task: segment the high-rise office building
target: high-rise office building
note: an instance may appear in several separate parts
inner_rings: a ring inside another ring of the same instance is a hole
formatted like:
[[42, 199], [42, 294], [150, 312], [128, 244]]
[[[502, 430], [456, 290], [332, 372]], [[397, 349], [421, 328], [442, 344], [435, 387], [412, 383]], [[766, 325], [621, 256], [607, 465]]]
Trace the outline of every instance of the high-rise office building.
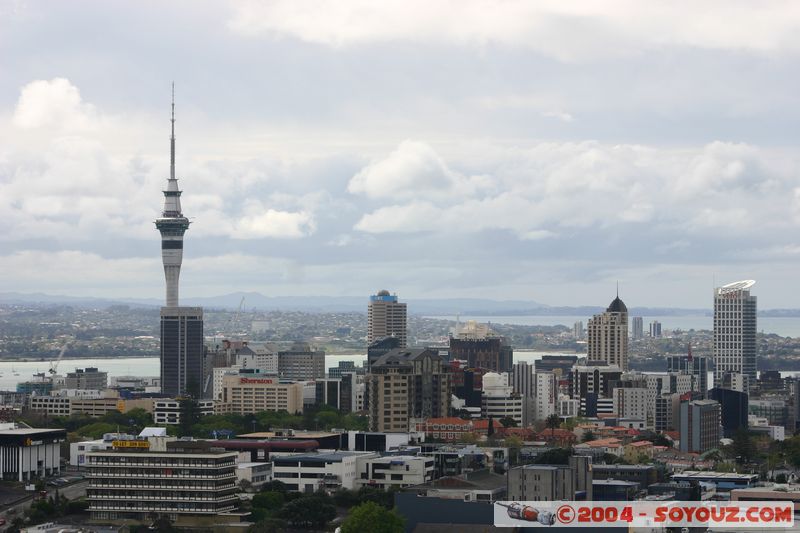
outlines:
[[714, 319], [713, 340], [714, 382], [715, 387], [731, 388], [747, 393], [756, 385], [756, 329], [757, 299], [749, 293], [754, 283], [753, 279], [728, 284], [714, 289]]
[[681, 401], [680, 408], [680, 448], [681, 452], [702, 453], [719, 446], [720, 432], [720, 404], [712, 400], [694, 400], [690, 401]]
[[397, 295], [392, 295], [386, 290], [381, 290], [375, 295], [370, 296], [368, 307], [368, 329], [367, 340], [370, 345], [376, 341], [385, 337], [395, 337], [399, 339], [401, 348], [405, 348], [407, 344], [407, 308], [406, 303], [399, 303]]
[[453, 336], [449, 340], [449, 354], [451, 360], [456, 359], [467, 361], [468, 368], [485, 369], [489, 371], [503, 373], [512, 371], [513, 361], [513, 347], [503, 338], [490, 329], [488, 325], [478, 324], [471, 320]]
[[708, 373], [709, 369], [708, 358], [703, 356], [693, 356], [691, 352], [691, 345], [687, 355], [671, 355], [667, 356], [667, 370], [669, 373], [688, 374], [695, 376], [697, 385], [697, 392], [700, 392], [704, 398], [707, 397], [708, 387]]
[[163, 393], [173, 396], [188, 395], [200, 398], [205, 387], [205, 376], [203, 332], [203, 309], [199, 307], [162, 307], [160, 328], [161, 340], [161, 388]]
[[165, 199], [162, 215], [154, 222], [162, 237], [162, 259], [166, 281], [166, 305], [161, 308], [161, 362], [161, 385], [163, 393], [177, 396], [187, 394], [197, 397], [201, 396], [206, 387], [205, 378], [203, 323], [203, 310], [199, 307], [179, 307], [179, 279], [183, 253], [183, 237], [191, 222], [182, 213], [180, 198], [182, 192], [178, 187], [175, 169], [174, 97], [172, 107], [170, 149], [170, 174], [166, 188], [163, 192]]
[[662, 326], [659, 321], [653, 320], [649, 325], [649, 333], [651, 338], [662, 338]]
[[519, 395], [523, 401], [523, 407], [522, 426], [529, 426], [534, 421], [535, 397], [536, 386], [534, 372], [534, 366], [524, 361], [513, 364], [511, 375], [513, 391]]
[[609, 365], [617, 366], [624, 371], [628, 369], [628, 311], [626, 306], [617, 295], [605, 312], [594, 316], [589, 320], [587, 329], [588, 333], [587, 353], [589, 361], [601, 361]]
[[583, 339], [584, 335], [584, 328], [583, 323], [582, 321], [578, 321], [574, 323], [573, 328], [573, 334], [574, 338], [578, 340]]
[[291, 380], [313, 380], [325, 378], [325, 351], [313, 349], [309, 344], [303, 343], [296, 343], [288, 350], [278, 352], [278, 372], [282, 379]]
[[632, 317], [632, 339], [641, 339], [644, 337], [643, 322], [643, 317]]

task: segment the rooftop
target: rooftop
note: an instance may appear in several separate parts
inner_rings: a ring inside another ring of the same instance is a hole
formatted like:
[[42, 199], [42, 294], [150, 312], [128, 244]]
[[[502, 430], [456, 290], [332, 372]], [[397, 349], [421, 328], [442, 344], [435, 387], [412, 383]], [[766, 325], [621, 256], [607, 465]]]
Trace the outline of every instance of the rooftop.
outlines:
[[55, 431], [66, 431], [66, 430], [59, 428], [46, 429], [42, 428], [19, 428], [15, 429], [8, 429], [0, 430], [0, 435], [16, 436], [19, 435], [21, 436], [42, 434]]
[[496, 474], [488, 469], [483, 469], [457, 476], [444, 476], [430, 482], [410, 487], [408, 487], [409, 490], [430, 489], [455, 489], [488, 490], [505, 489], [507, 484], [507, 480], [506, 476]]
[[315, 439], [338, 436], [342, 433], [336, 433], [324, 431], [306, 431], [294, 430], [291, 435], [286, 431], [275, 431], [257, 432], [237, 435], [237, 438], [248, 439], [271, 439], [277, 437], [284, 439]]
[[758, 479], [758, 474], [728, 473], [705, 471], [697, 471], [687, 470], [681, 473], [677, 473], [673, 475], [673, 479], [678, 478], [691, 478], [691, 477], [712, 479], [727, 480], [735, 479], [744, 480], [752, 480], [754, 481]]
[[372, 452], [340, 451], [335, 452], [321, 453], [306, 453], [287, 455], [279, 457], [274, 457], [273, 461], [276, 465], [281, 462], [289, 461], [294, 462], [298, 461], [309, 462], [340, 462], [347, 457], [362, 456], [372, 454]]

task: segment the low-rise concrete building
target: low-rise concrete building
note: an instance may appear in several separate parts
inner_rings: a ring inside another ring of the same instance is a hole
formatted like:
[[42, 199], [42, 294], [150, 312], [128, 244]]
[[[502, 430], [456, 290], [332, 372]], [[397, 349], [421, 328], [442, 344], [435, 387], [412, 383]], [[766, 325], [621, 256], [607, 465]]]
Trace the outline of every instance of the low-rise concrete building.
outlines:
[[289, 490], [303, 492], [315, 492], [319, 490], [335, 490], [341, 488], [352, 489], [356, 488], [356, 480], [360, 478], [360, 472], [365, 470], [364, 465], [367, 460], [379, 457], [377, 453], [365, 452], [337, 451], [328, 453], [295, 454], [277, 457], [273, 457], [273, 479], [283, 482]]
[[[176, 399], [156, 399], [153, 403], [153, 419], [155, 424], [164, 425], [176, 425], [180, 424], [181, 416], [181, 401]], [[198, 413], [202, 416], [215, 414], [215, 404], [214, 400], [207, 399], [196, 400]]]
[[419, 485], [432, 480], [434, 475], [434, 458], [427, 456], [389, 455], [391, 456], [377, 457], [365, 460], [356, 482], [356, 486], [370, 486], [385, 490], [394, 487], [401, 488], [414, 485]]
[[541, 465], [537, 464], [527, 465], [511, 468], [508, 472], [508, 499], [513, 500], [540, 501], [579, 500], [592, 500], [592, 479], [591, 458], [584, 456], [571, 456], [568, 465]]
[[241, 487], [246, 484], [256, 491], [260, 490], [262, 486], [272, 480], [272, 463], [260, 462], [241, 462], [236, 465], [237, 484]]
[[21, 481], [36, 479], [60, 473], [61, 469], [61, 443], [66, 440], [66, 430], [60, 429], [19, 428], [13, 423], [0, 424], [0, 464], [2, 468], [2, 479]]

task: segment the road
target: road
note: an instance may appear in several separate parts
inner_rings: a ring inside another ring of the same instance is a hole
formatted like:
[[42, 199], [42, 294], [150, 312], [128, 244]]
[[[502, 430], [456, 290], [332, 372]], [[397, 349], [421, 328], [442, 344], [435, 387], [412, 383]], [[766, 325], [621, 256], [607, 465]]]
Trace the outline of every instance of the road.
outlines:
[[[26, 498], [0, 510], [0, 516], [6, 519], [8, 525], [14, 517], [22, 515], [23, 512], [30, 507], [34, 500], [35, 493], [32, 493]], [[72, 500], [86, 495], [86, 489], [89, 483], [87, 479], [71, 484], [58, 487], [58, 491], [61, 497], [65, 497]], [[56, 487], [48, 487], [48, 497], [55, 495]]]

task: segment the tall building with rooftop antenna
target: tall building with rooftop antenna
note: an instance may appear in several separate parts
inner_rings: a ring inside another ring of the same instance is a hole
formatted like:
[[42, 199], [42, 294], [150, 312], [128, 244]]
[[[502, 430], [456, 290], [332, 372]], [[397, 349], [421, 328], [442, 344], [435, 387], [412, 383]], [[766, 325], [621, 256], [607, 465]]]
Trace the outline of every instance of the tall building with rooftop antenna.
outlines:
[[628, 311], [626, 305], [617, 295], [604, 313], [594, 315], [587, 323], [587, 357], [589, 361], [600, 361], [612, 366], [616, 366], [625, 372], [628, 368]]
[[177, 396], [188, 395], [199, 397], [205, 388], [204, 377], [206, 373], [204, 367], [203, 311], [202, 307], [179, 307], [179, 280], [183, 254], [183, 237], [190, 224], [189, 220], [183, 215], [180, 199], [181, 194], [175, 173], [175, 146], [174, 83], [173, 85], [170, 148], [170, 173], [164, 195], [164, 208], [161, 216], [154, 222], [161, 235], [162, 258], [166, 281], [166, 305], [161, 308], [161, 322], [160, 326], [161, 338], [161, 385], [163, 393]]
[[750, 294], [750, 289], [756, 282], [752, 280], [745, 280], [728, 284], [714, 289], [714, 319], [713, 342], [714, 382], [715, 387], [735, 390], [746, 393], [756, 385], [756, 358], [757, 346], [756, 342], [757, 322], [757, 297]]
[[166, 281], [166, 307], [175, 307], [179, 306], [179, 280], [183, 254], [183, 238], [185, 231], [189, 228], [190, 222], [182, 213], [180, 198], [182, 192], [178, 187], [177, 179], [175, 173], [175, 145], [174, 84], [173, 93], [171, 123], [170, 152], [170, 174], [164, 196], [164, 206], [162, 214], [155, 222], [157, 229], [161, 232], [162, 244], [162, 259]]

